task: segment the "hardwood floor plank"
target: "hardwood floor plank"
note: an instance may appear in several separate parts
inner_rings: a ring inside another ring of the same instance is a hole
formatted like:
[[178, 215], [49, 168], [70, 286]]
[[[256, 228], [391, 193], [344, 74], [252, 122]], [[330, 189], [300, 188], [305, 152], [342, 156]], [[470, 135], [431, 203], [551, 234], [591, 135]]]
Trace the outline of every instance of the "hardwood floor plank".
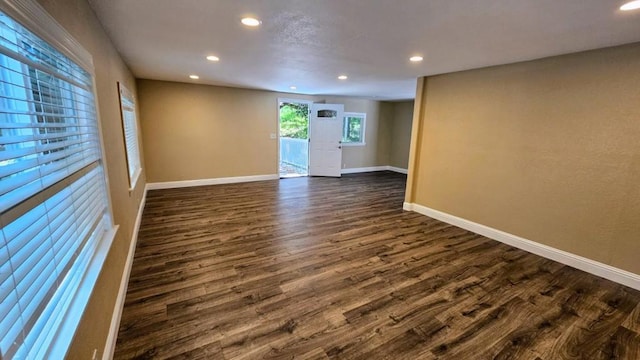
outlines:
[[622, 325], [623, 326], [629, 330], [633, 331], [639, 334], [640, 334], [640, 304], [638, 304], [632, 312], [625, 320]]
[[115, 359], [524, 359], [589, 358], [633, 359], [638, 356], [640, 303], [639, 292], [415, 213], [402, 211], [406, 176], [388, 172], [346, 175], [341, 178], [306, 178], [150, 191], [147, 196], [115, 353]]
[[576, 312], [577, 318], [573, 325], [571, 330], [562, 334], [552, 348], [547, 351], [548, 356], [560, 356], [564, 358], [577, 358], [584, 359], [597, 358], [602, 353], [606, 351], [611, 338], [616, 332], [623, 321], [638, 303], [625, 289], [616, 287], [602, 296], [585, 302], [585, 305], [580, 312]]
[[600, 357], [608, 359], [640, 359], [640, 334], [639, 334], [621, 326], [617, 330], [611, 338], [610, 342], [602, 352]]
[[457, 330], [449, 333], [447, 339], [431, 349], [431, 352], [435, 355], [441, 357], [466, 359], [467, 358], [473, 358], [483, 352], [478, 346], [479, 343], [488, 348], [492, 346], [494, 342], [499, 340], [501, 334], [511, 332], [521, 323], [528, 320], [535, 312], [535, 308], [519, 297], [515, 297], [495, 307], [489, 312], [467, 325], [463, 327], [454, 326], [456, 320], [449, 320], [443, 324]]

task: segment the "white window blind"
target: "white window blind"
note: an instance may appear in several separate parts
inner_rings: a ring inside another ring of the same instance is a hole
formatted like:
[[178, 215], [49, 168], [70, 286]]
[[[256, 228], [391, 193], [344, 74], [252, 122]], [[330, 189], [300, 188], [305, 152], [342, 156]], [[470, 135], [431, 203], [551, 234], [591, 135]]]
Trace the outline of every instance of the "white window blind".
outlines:
[[125, 147], [127, 159], [130, 189], [133, 189], [142, 169], [141, 168], [140, 154], [139, 149], [135, 102], [133, 95], [128, 89], [121, 84], [119, 84], [120, 97], [121, 103], [121, 110], [125, 143]]
[[61, 327], [72, 310], [70, 306], [80, 291], [88, 291], [80, 286], [97, 249], [112, 227], [101, 157], [101, 148], [93, 92], [92, 77], [88, 72], [4, 13], [0, 12], [0, 309], [0, 359], [57, 358], [60, 354], [49, 353]]

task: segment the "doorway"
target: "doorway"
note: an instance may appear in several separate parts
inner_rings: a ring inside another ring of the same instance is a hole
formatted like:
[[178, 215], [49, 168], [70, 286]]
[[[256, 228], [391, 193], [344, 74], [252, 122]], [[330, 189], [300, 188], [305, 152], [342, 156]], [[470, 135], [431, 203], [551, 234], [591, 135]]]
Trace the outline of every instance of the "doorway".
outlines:
[[309, 170], [309, 115], [311, 102], [301, 100], [283, 99], [278, 99], [279, 111], [279, 174], [281, 178], [308, 176]]

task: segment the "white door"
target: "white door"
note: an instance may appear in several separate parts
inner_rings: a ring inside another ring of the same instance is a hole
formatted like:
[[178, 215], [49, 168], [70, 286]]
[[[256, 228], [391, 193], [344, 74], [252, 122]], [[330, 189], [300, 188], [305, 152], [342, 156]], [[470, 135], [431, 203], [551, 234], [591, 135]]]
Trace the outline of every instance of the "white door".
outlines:
[[340, 104], [312, 104], [311, 111], [309, 133], [310, 142], [309, 151], [309, 176], [322, 176], [341, 177], [342, 148], [342, 128], [344, 105]]

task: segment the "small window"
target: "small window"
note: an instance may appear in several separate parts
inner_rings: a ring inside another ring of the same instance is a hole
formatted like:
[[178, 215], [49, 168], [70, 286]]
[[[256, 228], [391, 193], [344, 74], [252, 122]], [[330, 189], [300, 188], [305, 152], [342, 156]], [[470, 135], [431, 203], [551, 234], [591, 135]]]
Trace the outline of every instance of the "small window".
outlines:
[[132, 93], [120, 83], [118, 83], [121, 103], [121, 114], [122, 118], [125, 143], [125, 148], [127, 159], [129, 179], [129, 184], [130, 190], [133, 190], [142, 170], [141, 166], [137, 127], [136, 106], [135, 99]]
[[343, 144], [348, 145], [365, 145], [365, 133], [366, 113], [345, 113], [344, 117], [343, 126], [343, 136], [342, 140]]
[[336, 118], [337, 116], [337, 111], [333, 110], [318, 110], [317, 115], [318, 118]]

